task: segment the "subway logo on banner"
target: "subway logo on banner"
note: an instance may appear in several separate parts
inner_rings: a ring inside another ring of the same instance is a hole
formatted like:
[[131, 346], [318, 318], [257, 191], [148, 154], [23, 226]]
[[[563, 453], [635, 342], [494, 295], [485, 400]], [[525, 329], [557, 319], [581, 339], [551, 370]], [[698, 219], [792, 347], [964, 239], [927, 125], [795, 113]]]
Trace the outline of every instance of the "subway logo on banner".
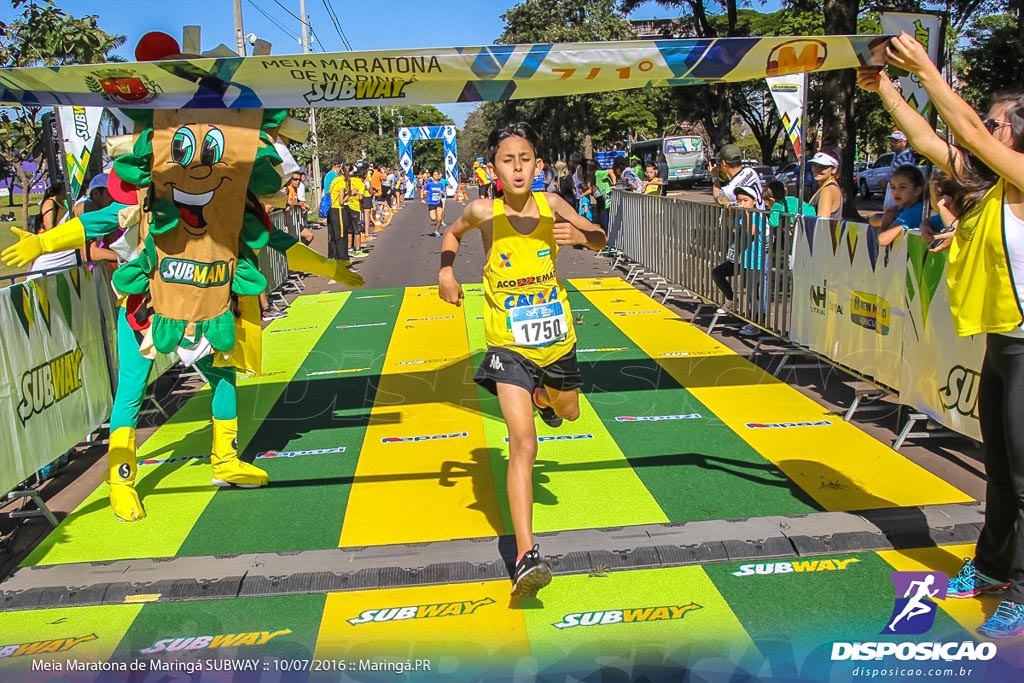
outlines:
[[248, 632], [162, 639], [139, 651], [145, 654], [153, 654], [161, 652], [175, 652], [193, 650], [227, 648], [243, 646], [257, 646], [265, 644], [274, 638], [292, 633], [290, 629], [281, 630]]
[[797, 573], [808, 573], [828, 571], [842, 571], [846, 569], [853, 563], [860, 562], [857, 558], [840, 559], [836, 558], [828, 558], [823, 560], [746, 564], [741, 565], [738, 571], [732, 572], [733, 576], [742, 577], [757, 575], [763, 575]]
[[21, 379], [21, 399], [18, 405], [18, 414], [23, 427], [31, 417], [44, 411], [82, 388], [81, 366], [84, 354], [79, 347], [25, 372]]
[[43, 654], [67, 652], [81, 643], [98, 640], [98, 636], [93, 634], [83, 636], [36, 641], [25, 643], [0, 646], [0, 659], [15, 657], [32, 656]]
[[644, 623], [658, 621], [683, 619], [687, 613], [703, 608], [695, 603], [691, 603], [684, 605], [673, 605], [639, 608], [607, 610], [566, 614], [561, 621], [552, 625], [558, 629], [567, 629], [576, 627], [597, 626], [603, 626], [621, 623]]
[[449, 602], [412, 606], [365, 610], [359, 616], [347, 620], [349, 624], [354, 626], [374, 622], [381, 623], [417, 619], [436, 618], [454, 616], [462, 616], [472, 614], [479, 608], [496, 603], [492, 598], [488, 597], [478, 600]]
[[203, 288], [220, 286], [229, 282], [231, 275], [229, 264], [223, 261], [217, 261], [211, 264], [197, 262], [185, 259], [165, 258], [161, 261], [160, 274], [164, 282], [190, 285]]

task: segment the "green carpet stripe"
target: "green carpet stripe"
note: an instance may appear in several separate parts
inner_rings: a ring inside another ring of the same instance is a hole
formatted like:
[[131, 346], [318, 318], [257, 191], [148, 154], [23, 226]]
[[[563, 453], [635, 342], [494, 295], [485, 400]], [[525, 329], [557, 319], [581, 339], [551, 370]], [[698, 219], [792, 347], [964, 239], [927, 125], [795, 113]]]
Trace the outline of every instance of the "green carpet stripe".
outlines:
[[[141, 660], [149, 671], [157, 671], [153, 663], [201, 664], [205, 669], [194, 680], [286, 680], [280, 673], [263, 668], [274, 658], [293, 661], [312, 658], [325, 598], [323, 594], [304, 595], [189, 602], [165, 602], [146, 605], [118, 646], [115, 657], [124, 661]], [[253, 659], [260, 660], [257, 674], [235, 674], [236, 678], [218, 678], [207, 663], [211, 660], [235, 663]], [[173, 673], [166, 679], [150, 673], [148, 680], [177, 680], [183, 674]]]
[[[148, 516], [139, 522], [125, 523], [116, 519], [109, 509], [107, 485], [102, 484], [52, 533], [41, 543], [25, 562], [25, 566], [147, 557], [175, 556], [192, 527], [214, 495], [216, 487], [211, 486], [208, 460], [193, 460], [139, 468], [140, 476], [136, 487], [142, 497]], [[331, 320], [350, 295], [346, 292], [299, 298], [289, 310], [288, 318], [275, 321], [264, 331], [263, 342], [264, 375], [238, 380], [239, 425], [239, 446], [243, 449], [326, 326], [325, 320]], [[212, 436], [209, 389], [202, 389], [138, 449], [138, 459], [209, 454]]]
[[345, 447], [345, 452], [259, 459], [258, 464], [267, 470], [272, 484], [259, 490], [224, 489], [218, 492], [179, 550], [179, 555], [195, 555], [321, 549], [336, 547], [385, 354], [402, 299], [401, 289], [354, 292], [340, 311], [332, 319], [245, 449], [246, 460], [268, 451], [288, 452]]
[[[763, 458], [652, 359], [634, 345], [626, 335], [574, 288], [570, 288], [570, 302], [577, 317], [579, 359], [584, 381], [583, 389], [601, 420], [651, 494], [671, 521], [684, 521], [784, 514], [799, 514], [821, 509], [773, 464]], [[657, 417], [682, 415], [700, 418], [618, 421], [622, 417]]]
[[[666, 522], [667, 518], [633, 470], [591, 406], [588, 395], [580, 394], [581, 418], [574, 422], [564, 422], [559, 429], [551, 429], [536, 419], [539, 438], [588, 435], [592, 438], [576, 440], [547, 440], [540, 443], [534, 476], [534, 530], [538, 532], [609, 526]], [[482, 388], [478, 390], [486, 437], [506, 530], [512, 530], [507, 510], [507, 496], [504, 485], [507, 473], [508, 444], [505, 440], [508, 434], [497, 399]], [[466, 319], [475, 368], [486, 350], [482, 320], [484, 300], [478, 286], [466, 287]], [[603, 504], [604, 501], [626, 501], [630, 504]]]
[[894, 591], [890, 578], [892, 567], [875, 553], [837, 553], [832, 555], [795, 560], [726, 563], [704, 566], [705, 570], [772, 666], [772, 674], [781, 675], [804, 666], [804, 675], [812, 674], [815, 681], [826, 672], [814, 668], [830, 664], [828, 650], [807, 658], [816, 649], [829, 646], [834, 641], [848, 642], [885, 640], [942, 641], [970, 639], [956, 622], [940, 610], [931, 631], [919, 636], [879, 636], [887, 624], [894, 605]]

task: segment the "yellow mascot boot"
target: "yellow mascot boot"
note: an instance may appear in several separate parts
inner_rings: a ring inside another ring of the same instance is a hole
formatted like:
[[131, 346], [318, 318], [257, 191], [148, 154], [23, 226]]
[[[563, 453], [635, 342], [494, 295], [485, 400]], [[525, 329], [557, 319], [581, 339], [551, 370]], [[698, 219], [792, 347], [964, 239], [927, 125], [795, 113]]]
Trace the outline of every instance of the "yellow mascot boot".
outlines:
[[212, 475], [212, 484], [216, 486], [235, 486], [243, 488], [253, 488], [265, 486], [269, 483], [269, 476], [260, 468], [238, 459], [237, 454], [237, 419], [223, 420], [213, 419], [213, 451], [211, 455]]
[[117, 518], [124, 521], [136, 521], [145, 518], [146, 514], [134, 486], [137, 474], [135, 428], [121, 427], [110, 433], [108, 457], [108, 477], [107, 482], [110, 488], [109, 499], [112, 510]]

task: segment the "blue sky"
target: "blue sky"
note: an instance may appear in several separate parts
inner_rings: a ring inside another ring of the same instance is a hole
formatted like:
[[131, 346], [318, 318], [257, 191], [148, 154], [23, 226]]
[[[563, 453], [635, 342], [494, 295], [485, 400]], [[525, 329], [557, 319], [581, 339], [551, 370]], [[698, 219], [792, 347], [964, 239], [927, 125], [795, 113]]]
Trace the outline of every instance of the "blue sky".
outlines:
[[[379, 2], [360, 0], [304, 0], [315, 38], [313, 51], [339, 52], [346, 49], [328, 14], [326, 6], [331, 4], [338, 17], [341, 29], [353, 50], [391, 49], [491, 44], [503, 29], [501, 14], [517, 4], [517, 0], [466, 0], [448, 5], [420, 0], [394, 0]], [[162, 0], [151, 4], [137, 0], [57, 0], [57, 6], [76, 16], [98, 14], [100, 27], [110, 33], [125, 35], [128, 39], [120, 54], [131, 61], [137, 40], [148, 31], [162, 31], [180, 39], [182, 25], [202, 26], [203, 50], [210, 49], [221, 43], [235, 48], [233, 0]], [[242, 0], [244, 30], [272, 43], [274, 55], [301, 53], [299, 11], [299, 0]], [[638, 19], [678, 16], [678, 10], [667, 10], [649, 1], [632, 15]], [[441, 105], [441, 109], [461, 125], [474, 105]], [[0, 2], [0, 19], [8, 20], [15, 14], [8, 3]]]

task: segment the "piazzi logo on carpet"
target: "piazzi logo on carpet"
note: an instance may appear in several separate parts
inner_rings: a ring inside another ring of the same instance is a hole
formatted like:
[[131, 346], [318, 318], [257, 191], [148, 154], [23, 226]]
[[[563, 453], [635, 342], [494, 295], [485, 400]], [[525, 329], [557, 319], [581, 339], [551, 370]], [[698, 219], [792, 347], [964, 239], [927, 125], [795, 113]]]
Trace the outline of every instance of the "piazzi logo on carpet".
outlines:
[[695, 603], [690, 603], [685, 605], [669, 605], [650, 607], [617, 609], [566, 614], [560, 621], [552, 625], [556, 628], [562, 630], [577, 627], [604, 626], [622, 623], [643, 623], [668, 620], [681, 620], [690, 612], [703, 608]]

